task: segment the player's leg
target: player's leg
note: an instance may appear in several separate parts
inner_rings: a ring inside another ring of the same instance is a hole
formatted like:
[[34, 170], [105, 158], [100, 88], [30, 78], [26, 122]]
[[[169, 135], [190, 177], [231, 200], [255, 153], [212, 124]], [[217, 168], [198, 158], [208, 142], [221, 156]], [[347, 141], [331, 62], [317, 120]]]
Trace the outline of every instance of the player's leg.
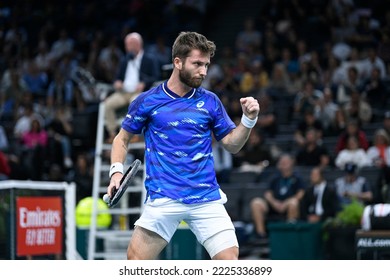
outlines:
[[155, 259], [158, 255], [171, 239], [175, 232], [182, 218], [182, 214], [186, 212], [180, 208], [180, 204], [170, 199], [160, 198], [146, 203], [141, 217], [134, 223], [136, 227], [128, 248], [128, 259]]
[[238, 243], [234, 229], [229, 229], [217, 233], [206, 240], [203, 244], [210, 256], [214, 260], [237, 260], [239, 254]]
[[190, 211], [189, 217], [186, 221], [198, 240], [206, 249], [212, 259], [226, 259], [233, 260], [238, 259], [238, 241], [235, 232], [234, 226], [223, 204], [219, 202], [210, 202], [202, 205], [194, 206]]
[[136, 227], [133, 234], [128, 246], [127, 255], [127, 259], [132, 260], [153, 260], [157, 258], [160, 253], [168, 243], [162, 237], [155, 233], [149, 230], [145, 229], [141, 227]]
[[215, 260], [236, 260], [238, 259], [239, 251], [238, 247], [231, 247], [227, 249], [226, 249], [215, 255], [212, 259]]

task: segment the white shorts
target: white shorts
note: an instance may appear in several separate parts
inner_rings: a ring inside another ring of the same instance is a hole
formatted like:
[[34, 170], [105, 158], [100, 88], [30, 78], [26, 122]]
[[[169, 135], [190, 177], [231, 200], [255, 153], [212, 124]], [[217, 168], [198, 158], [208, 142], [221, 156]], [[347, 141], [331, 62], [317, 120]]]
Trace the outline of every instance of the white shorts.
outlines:
[[[140, 218], [135, 222], [135, 226], [139, 226], [148, 230], [155, 232], [168, 242], [169, 242], [177, 229], [181, 221], [185, 221], [196, 237], [199, 243], [203, 245], [212, 257], [217, 253], [223, 250], [234, 246], [238, 247], [238, 242], [235, 233], [235, 228], [223, 204], [227, 201], [225, 194], [221, 190], [221, 199], [216, 201], [196, 204], [184, 204], [168, 198], [163, 198], [147, 201], [142, 214]], [[211, 245], [204, 242], [215, 235], [225, 240], [218, 240], [219, 245], [215, 242]], [[207, 248], [213, 246], [216, 248]]]

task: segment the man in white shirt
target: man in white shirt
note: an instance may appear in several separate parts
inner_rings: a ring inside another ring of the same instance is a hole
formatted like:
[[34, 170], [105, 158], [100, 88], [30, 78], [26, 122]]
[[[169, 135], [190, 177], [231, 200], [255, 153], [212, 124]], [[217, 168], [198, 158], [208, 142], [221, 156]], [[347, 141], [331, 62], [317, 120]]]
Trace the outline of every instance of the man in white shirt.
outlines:
[[110, 142], [116, 134], [119, 127], [116, 115], [116, 110], [123, 107], [127, 106], [142, 92], [149, 89], [153, 84], [159, 80], [160, 76], [160, 70], [156, 58], [148, 54], [144, 53], [143, 42], [142, 36], [138, 33], [133, 32], [127, 35], [124, 40], [124, 43], [126, 51], [126, 57], [121, 62], [117, 77], [113, 84], [115, 92], [109, 95], [104, 102], [105, 102], [105, 124]]

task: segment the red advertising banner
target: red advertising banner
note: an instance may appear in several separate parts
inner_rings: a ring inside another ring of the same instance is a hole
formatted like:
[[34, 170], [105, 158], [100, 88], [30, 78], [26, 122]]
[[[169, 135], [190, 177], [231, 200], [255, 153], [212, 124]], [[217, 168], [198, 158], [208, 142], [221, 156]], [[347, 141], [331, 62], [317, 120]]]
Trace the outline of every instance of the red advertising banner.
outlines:
[[16, 199], [17, 219], [17, 256], [35, 255], [54, 254], [58, 254], [62, 253], [63, 212], [62, 205], [62, 197], [19, 197]]

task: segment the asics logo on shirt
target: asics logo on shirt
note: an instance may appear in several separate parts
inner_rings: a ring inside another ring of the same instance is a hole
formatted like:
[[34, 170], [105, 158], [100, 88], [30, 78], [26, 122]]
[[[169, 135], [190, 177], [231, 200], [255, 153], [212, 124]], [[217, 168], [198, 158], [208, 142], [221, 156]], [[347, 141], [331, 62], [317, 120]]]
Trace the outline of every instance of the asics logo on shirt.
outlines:
[[205, 103], [203, 102], [205, 101], [200, 101], [196, 104], [197, 108], [199, 108], [203, 107]]

